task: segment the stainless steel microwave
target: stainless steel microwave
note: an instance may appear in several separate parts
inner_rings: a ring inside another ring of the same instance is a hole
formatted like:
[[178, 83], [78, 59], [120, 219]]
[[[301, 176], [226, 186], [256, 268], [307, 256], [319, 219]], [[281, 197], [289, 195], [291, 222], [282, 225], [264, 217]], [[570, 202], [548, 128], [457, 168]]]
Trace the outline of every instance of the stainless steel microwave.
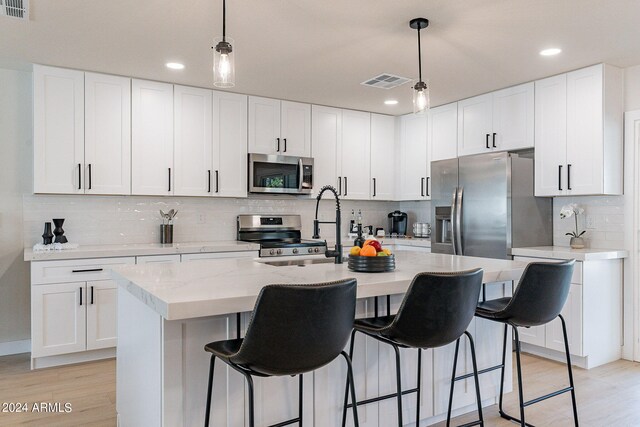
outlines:
[[295, 194], [310, 194], [313, 190], [313, 159], [304, 157], [273, 155], [250, 153], [248, 161], [248, 181], [250, 193], [272, 193]]

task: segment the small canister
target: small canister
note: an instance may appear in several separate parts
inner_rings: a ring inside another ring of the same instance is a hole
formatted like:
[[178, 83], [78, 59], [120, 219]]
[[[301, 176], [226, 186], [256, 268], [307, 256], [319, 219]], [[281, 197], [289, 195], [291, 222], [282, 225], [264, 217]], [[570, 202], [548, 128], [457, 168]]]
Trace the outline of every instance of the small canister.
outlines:
[[165, 244], [172, 244], [173, 242], [173, 224], [163, 224], [161, 225], [160, 226], [160, 243]]

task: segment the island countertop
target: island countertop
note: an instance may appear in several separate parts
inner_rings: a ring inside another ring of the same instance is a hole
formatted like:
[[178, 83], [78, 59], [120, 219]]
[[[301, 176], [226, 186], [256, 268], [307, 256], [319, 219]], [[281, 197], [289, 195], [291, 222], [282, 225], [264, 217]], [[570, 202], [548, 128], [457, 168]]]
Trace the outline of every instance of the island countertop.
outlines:
[[404, 293], [415, 275], [420, 272], [451, 272], [484, 268], [484, 283], [517, 280], [521, 275], [527, 263], [505, 260], [413, 252], [397, 252], [396, 257], [396, 271], [386, 273], [356, 273], [349, 270], [346, 263], [337, 265], [330, 263], [308, 265], [304, 267], [294, 266], [274, 266], [250, 259], [228, 259], [196, 261], [186, 264], [177, 263], [136, 265], [115, 267], [112, 274], [115, 280], [129, 292], [167, 320], [178, 320], [251, 311], [262, 287], [268, 284], [290, 284], [328, 282], [354, 277], [358, 280], [357, 297], [361, 298]]

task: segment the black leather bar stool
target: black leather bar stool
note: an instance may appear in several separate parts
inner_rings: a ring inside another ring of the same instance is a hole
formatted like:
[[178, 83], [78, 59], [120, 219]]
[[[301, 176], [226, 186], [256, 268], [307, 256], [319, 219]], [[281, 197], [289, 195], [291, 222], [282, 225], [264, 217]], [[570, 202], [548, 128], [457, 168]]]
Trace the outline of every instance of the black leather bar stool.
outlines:
[[[530, 426], [525, 420], [525, 407], [567, 392], [571, 393], [575, 426], [579, 426], [575, 393], [565, 320], [560, 314], [568, 296], [574, 264], [574, 260], [558, 263], [530, 263], [525, 270], [521, 279], [512, 297], [501, 298], [480, 303], [476, 310], [476, 316], [505, 324], [504, 335], [502, 364], [482, 370], [481, 373], [488, 372], [497, 369], [501, 369], [501, 376], [499, 406], [500, 417], [519, 423], [523, 426]], [[528, 401], [524, 403], [520, 354], [521, 353], [518, 327], [530, 327], [543, 325], [559, 317], [562, 325], [565, 347], [566, 360], [570, 386]], [[515, 341], [520, 419], [514, 417], [506, 413], [502, 408], [507, 335], [508, 326], [512, 326]]]
[[[481, 269], [456, 273], [421, 273], [415, 276], [406, 294], [396, 315], [360, 319], [356, 319], [351, 337], [349, 357], [353, 357], [355, 332], [359, 332], [392, 346], [395, 354], [397, 392], [390, 394], [372, 398], [357, 402], [357, 406], [396, 397], [398, 407], [398, 425], [403, 427], [402, 406], [402, 395], [416, 392], [418, 401], [416, 419], [420, 419], [421, 350], [429, 348], [435, 348], [456, 342], [456, 360], [460, 339], [465, 334], [469, 341], [473, 363], [478, 411], [478, 420], [465, 425], [483, 425], [483, 421], [474, 344], [472, 336], [466, 330], [473, 318], [481, 289], [483, 273]], [[418, 348], [418, 367], [417, 388], [402, 391], [400, 358], [399, 348]], [[347, 408], [352, 407], [348, 402], [349, 383], [345, 391], [345, 401], [342, 424], [344, 427], [346, 423]], [[451, 404], [454, 383], [452, 381], [447, 425], [450, 420]], [[453, 375], [455, 375], [456, 364], [454, 360]]]
[[[336, 282], [302, 285], [269, 285], [264, 287], [259, 295], [244, 338], [212, 342], [205, 346], [205, 350], [211, 354], [205, 425], [209, 426], [215, 360], [218, 358], [245, 377], [249, 388], [249, 426], [254, 427], [254, 397], [252, 376], [267, 377], [274, 376], [299, 375], [299, 417], [276, 424], [272, 427], [298, 423], [302, 426], [303, 374], [318, 369], [342, 355], [348, 364], [347, 380], [350, 385], [352, 402], [356, 402], [351, 361], [349, 356], [343, 351], [353, 327], [356, 297], [356, 279], [348, 279]], [[355, 426], [359, 424], [356, 410], [353, 415]]]

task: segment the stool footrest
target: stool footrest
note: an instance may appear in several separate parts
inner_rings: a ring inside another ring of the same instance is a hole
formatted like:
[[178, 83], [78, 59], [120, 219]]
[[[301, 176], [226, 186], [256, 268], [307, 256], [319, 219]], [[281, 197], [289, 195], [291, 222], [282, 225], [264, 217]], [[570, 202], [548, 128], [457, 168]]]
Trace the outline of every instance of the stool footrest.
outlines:
[[268, 427], [281, 427], [297, 423], [301, 421], [301, 420], [298, 416], [298, 418], [291, 419], [287, 421], [279, 422], [281, 423], [274, 424]]
[[[478, 371], [478, 375], [490, 372], [499, 369], [503, 369], [501, 368], [505, 365], [500, 364], [502, 365], [498, 365], [480, 370]], [[456, 377], [455, 377], [454, 381], [457, 381], [472, 377], [475, 375], [473, 373], [469, 373]]]
[[523, 406], [526, 407], [528, 406], [545, 400], [573, 390], [573, 387], [570, 386], [553, 392], [539, 397], [528, 401], [523, 403]]
[[457, 426], [458, 427], [469, 427], [479, 425], [484, 425], [482, 420], [477, 420], [475, 421], [474, 421]]
[[[510, 415], [503, 411], [499, 411], [499, 415], [504, 419], [515, 422], [519, 424], [522, 424], [521, 420]], [[534, 425], [525, 422], [525, 426], [528, 427], [535, 427]]]
[[[377, 402], [388, 399], [397, 397], [397, 393], [392, 393], [385, 395], [381, 396], [363, 400], [364, 401], [358, 401], [357, 404], [358, 406]], [[403, 390], [401, 394], [404, 395], [416, 392], [418, 391], [418, 388], [412, 388], [414, 389]], [[347, 403], [347, 408], [349, 408], [353, 407], [353, 403], [349, 403], [348, 405]]]

